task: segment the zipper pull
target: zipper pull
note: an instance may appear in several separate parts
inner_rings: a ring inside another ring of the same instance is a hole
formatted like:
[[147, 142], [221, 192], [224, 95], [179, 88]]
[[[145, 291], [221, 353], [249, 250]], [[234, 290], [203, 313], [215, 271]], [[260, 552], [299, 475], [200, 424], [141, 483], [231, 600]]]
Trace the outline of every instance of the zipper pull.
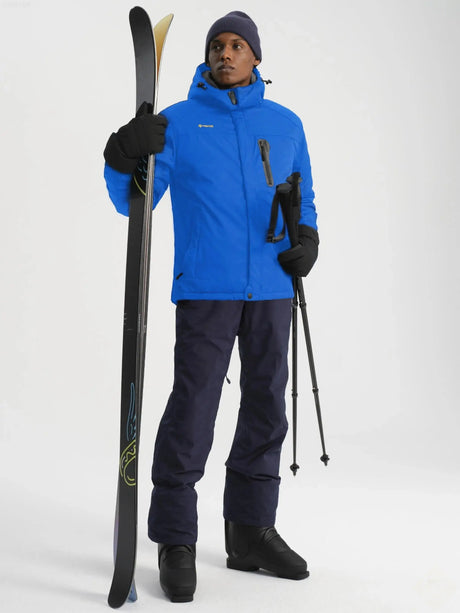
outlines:
[[271, 168], [270, 163], [269, 155], [270, 151], [270, 146], [267, 140], [263, 139], [259, 139], [258, 144], [260, 149], [267, 185], [271, 187], [274, 186], [274, 182]]
[[228, 95], [233, 105], [237, 105], [238, 104], [236, 94], [233, 89], [228, 92]]

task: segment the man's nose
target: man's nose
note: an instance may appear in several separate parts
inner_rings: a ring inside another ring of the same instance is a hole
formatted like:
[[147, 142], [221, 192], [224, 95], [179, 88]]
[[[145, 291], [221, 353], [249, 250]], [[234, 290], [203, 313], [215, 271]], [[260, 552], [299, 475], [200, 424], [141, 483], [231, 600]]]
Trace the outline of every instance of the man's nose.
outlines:
[[231, 45], [227, 44], [228, 45], [224, 45], [221, 51], [221, 55], [220, 53], [221, 60], [228, 59], [232, 58], [231, 57]]

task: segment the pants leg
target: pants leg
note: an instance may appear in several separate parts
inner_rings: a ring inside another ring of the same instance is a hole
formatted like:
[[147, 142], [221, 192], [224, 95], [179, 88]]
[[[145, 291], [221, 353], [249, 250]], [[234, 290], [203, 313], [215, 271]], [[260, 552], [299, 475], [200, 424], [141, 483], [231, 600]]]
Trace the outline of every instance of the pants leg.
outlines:
[[148, 524], [150, 538], [156, 542], [172, 544], [194, 544], [197, 539], [197, 520], [195, 483], [203, 476], [206, 461], [213, 441], [214, 425], [223, 385], [239, 324], [244, 303], [240, 301], [181, 301], [176, 310], [175, 372], [173, 389], [159, 427], [155, 445], [152, 473], [153, 489]]
[[290, 299], [246, 303], [238, 335], [241, 364], [241, 402], [234, 441], [226, 464], [227, 468], [224, 502], [224, 518], [245, 525], [268, 526], [275, 524], [280, 479], [279, 470], [281, 447], [287, 432], [287, 423], [285, 407], [285, 390], [288, 378], [288, 368], [287, 359], [289, 342], [291, 311]]

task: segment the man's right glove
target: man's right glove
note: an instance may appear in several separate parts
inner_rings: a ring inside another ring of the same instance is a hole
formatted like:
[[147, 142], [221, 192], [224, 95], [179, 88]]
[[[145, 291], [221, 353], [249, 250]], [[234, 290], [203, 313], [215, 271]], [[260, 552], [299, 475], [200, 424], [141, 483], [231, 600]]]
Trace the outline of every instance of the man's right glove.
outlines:
[[278, 260], [284, 271], [293, 276], [304, 277], [308, 275], [318, 256], [319, 235], [317, 231], [311, 227], [306, 225], [300, 224], [298, 227], [298, 236], [299, 244], [278, 254]]
[[162, 114], [156, 115], [146, 112], [148, 103], [144, 103], [140, 108], [136, 117], [109, 137], [104, 153], [104, 158], [109, 166], [122, 173], [132, 174], [136, 168], [139, 158], [149, 154], [160, 153], [164, 148], [167, 119]]

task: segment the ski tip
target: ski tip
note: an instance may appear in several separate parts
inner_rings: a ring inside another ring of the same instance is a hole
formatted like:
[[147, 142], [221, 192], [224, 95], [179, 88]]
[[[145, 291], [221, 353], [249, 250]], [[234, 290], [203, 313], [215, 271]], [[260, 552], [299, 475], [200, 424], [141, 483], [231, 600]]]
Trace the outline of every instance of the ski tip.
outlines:
[[157, 66], [157, 75], [159, 74], [162, 54], [164, 43], [174, 16], [172, 13], [163, 18], [155, 25], [153, 29], [155, 41]]
[[135, 6], [130, 9], [129, 16], [134, 15], [137, 13], [146, 13], [145, 9], [139, 6]]
[[164, 17], [159, 21], [155, 24], [154, 29], [155, 38], [160, 44], [160, 46], [163, 46], [164, 40], [174, 17], [174, 14], [170, 13]]
[[145, 9], [139, 6], [134, 6], [129, 12], [129, 21], [131, 30], [142, 28], [148, 31], [152, 30], [152, 27], [149, 15]]

